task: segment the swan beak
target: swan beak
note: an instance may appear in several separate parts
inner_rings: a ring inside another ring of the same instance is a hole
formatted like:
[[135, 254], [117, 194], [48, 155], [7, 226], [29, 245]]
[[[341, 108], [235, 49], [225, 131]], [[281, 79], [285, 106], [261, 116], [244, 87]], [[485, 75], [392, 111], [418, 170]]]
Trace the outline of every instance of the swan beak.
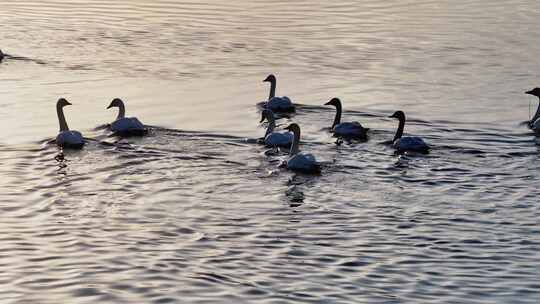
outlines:
[[528, 94], [533, 95], [533, 90], [529, 90], [531, 91], [526, 91], [525, 94]]
[[395, 118], [397, 117], [393, 114], [389, 116], [387, 117], [389, 118]]
[[331, 105], [332, 104], [331, 101], [328, 101], [328, 102], [323, 105]]
[[67, 101], [66, 100], [66, 105], [72, 105], [72, 103], [71, 103]]
[[113, 103], [112, 103], [106, 108], [109, 109], [111, 108], [114, 107]]

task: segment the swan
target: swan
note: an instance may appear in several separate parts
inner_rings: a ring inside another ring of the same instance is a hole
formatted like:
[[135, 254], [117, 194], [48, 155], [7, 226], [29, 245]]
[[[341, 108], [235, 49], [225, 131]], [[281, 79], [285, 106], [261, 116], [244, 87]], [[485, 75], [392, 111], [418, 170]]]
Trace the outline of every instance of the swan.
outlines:
[[397, 111], [392, 115], [388, 117], [393, 118], [397, 118], [399, 121], [399, 125], [397, 131], [393, 140], [392, 141], [393, 146], [399, 153], [408, 152], [416, 152], [425, 154], [429, 153], [429, 146], [425, 143], [423, 139], [419, 137], [402, 137], [403, 133], [406, 119], [405, 115], [403, 111]]
[[73, 130], [69, 130], [63, 111], [63, 107], [71, 104], [65, 98], [60, 98], [57, 102], [56, 109], [60, 128], [59, 133], [56, 138], [56, 142], [58, 146], [65, 148], [81, 148], [85, 143], [84, 139], [81, 133], [77, 131]]
[[335, 136], [347, 138], [354, 138], [362, 140], [367, 140], [367, 132], [370, 128], [365, 128], [358, 122], [345, 122], [341, 123], [342, 107], [342, 102], [338, 98], [334, 98], [329, 101], [324, 105], [332, 105], [336, 107], [336, 114], [331, 129]]
[[299, 151], [300, 133], [300, 127], [296, 123], [292, 123], [284, 129], [291, 131], [294, 135], [293, 143], [292, 143], [289, 154], [289, 158], [286, 163], [287, 168], [291, 170], [306, 173], [321, 173], [320, 165], [312, 154], [303, 153]]
[[0, 48], [0, 62], [4, 59], [5, 55]]
[[147, 130], [143, 124], [135, 117], [125, 117], [125, 106], [123, 102], [120, 98], [114, 98], [110, 104], [107, 109], [114, 107], [118, 107], [119, 111], [118, 115], [115, 121], [110, 124], [110, 129], [115, 133], [121, 135], [143, 135], [147, 133]]
[[268, 120], [268, 126], [264, 138], [264, 142], [266, 146], [273, 147], [289, 147], [292, 143], [294, 138], [293, 133], [289, 132], [283, 133], [278, 132], [274, 132], [275, 126], [276, 128], [274, 115], [271, 110], [266, 109], [262, 111], [262, 115], [260, 123], [262, 123], [265, 119]]
[[[535, 114], [528, 124], [529, 128], [533, 130], [536, 134], [540, 134], [540, 103]], [[524, 93], [535, 96], [540, 98], [540, 88], [539, 89], [538, 87]]]
[[295, 111], [295, 108], [291, 101], [287, 96], [279, 97], [275, 97], [276, 85], [276, 77], [271, 74], [262, 82], [270, 82], [271, 85], [270, 90], [269, 99], [264, 105], [265, 108], [273, 111], [274, 112], [290, 113]]

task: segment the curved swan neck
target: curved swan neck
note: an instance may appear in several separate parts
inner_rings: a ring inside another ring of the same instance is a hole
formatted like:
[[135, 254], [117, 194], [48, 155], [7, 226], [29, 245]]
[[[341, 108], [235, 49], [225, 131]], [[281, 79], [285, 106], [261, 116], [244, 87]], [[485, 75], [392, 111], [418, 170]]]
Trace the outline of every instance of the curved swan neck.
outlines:
[[276, 87], [276, 81], [275, 79], [271, 79], [270, 82], [271, 88], [270, 86], [270, 91], [268, 100], [273, 99], [271, 98], [275, 97]]
[[295, 155], [300, 152], [299, 151], [300, 133], [300, 129], [298, 128], [294, 128], [290, 131], [292, 131], [294, 135], [294, 138], [291, 146], [289, 155], [291, 156]]
[[405, 117], [399, 117], [399, 125], [397, 131], [393, 140], [394, 141], [395, 141], [401, 138], [403, 135], [405, 123]]
[[533, 124], [536, 120], [540, 118], [540, 96], [539, 98], [539, 105], [535, 114], [532, 119], [531, 118], [530, 124]]
[[274, 130], [276, 126], [275, 123], [275, 119], [273, 115], [272, 114], [268, 114], [267, 113], [266, 118], [268, 121], [268, 126], [265, 135], [265, 137], [272, 133]]
[[59, 104], [57, 104], [57, 114], [59, 121], [59, 126], [60, 132], [64, 131], [68, 131], [69, 130], [63, 111], [63, 106]]
[[340, 103], [336, 103], [338, 104], [335, 104], [336, 109], [336, 113], [334, 121], [332, 127], [333, 129], [336, 125], [340, 124], [341, 117], [342, 113], [342, 107]]
[[118, 115], [116, 119], [121, 119], [125, 117], [125, 106], [122, 102], [118, 104], [119, 111]]

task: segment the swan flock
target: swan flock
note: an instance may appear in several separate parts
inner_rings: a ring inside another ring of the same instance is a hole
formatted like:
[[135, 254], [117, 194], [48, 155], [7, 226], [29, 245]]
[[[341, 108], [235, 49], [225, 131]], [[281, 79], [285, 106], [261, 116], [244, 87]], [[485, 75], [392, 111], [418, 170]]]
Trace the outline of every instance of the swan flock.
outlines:
[[[317, 173], [321, 172], [321, 166], [312, 154], [301, 152], [299, 147], [301, 130], [297, 123], [291, 123], [282, 131], [277, 131], [276, 120], [282, 118], [281, 114], [297, 112], [297, 108], [287, 96], [275, 97], [277, 78], [271, 73], [263, 82], [270, 82], [270, 91], [268, 100], [262, 103], [260, 123], [267, 122], [266, 131], [261, 141], [266, 147], [281, 148], [289, 148], [288, 158], [285, 166], [290, 170], [308, 173]], [[349, 140], [367, 141], [370, 129], [365, 127], [359, 121], [342, 122], [343, 106], [340, 98], [333, 98], [323, 105], [335, 107], [336, 112], [332, 123], [329, 129], [333, 136]], [[118, 114], [115, 120], [106, 126], [116, 136], [142, 136], [148, 134], [148, 129], [137, 117], [126, 117], [126, 109], [124, 101], [119, 98], [114, 98], [106, 109], [118, 108]], [[425, 154], [429, 153], [431, 148], [422, 138], [413, 136], [403, 136], [407, 117], [403, 111], [399, 110], [387, 117], [399, 120], [395, 135], [389, 143], [397, 153], [416, 153]], [[80, 149], [85, 145], [86, 141], [81, 132], [69, 129], [64, 112], [64, 107], [73, 105], [64, 98], [59, 98], [56, 104], [56, 108], [59, 125], [59, 132], [56, 137], [56, 144], [62, 148]], [[540, 102], [537, 111], [528, 123], [528, 127], [540, 136]], [[535, 88], [524, 93], [540, 98], [540, 88]], [[4, 57], [0, 50], [0, 60]]]

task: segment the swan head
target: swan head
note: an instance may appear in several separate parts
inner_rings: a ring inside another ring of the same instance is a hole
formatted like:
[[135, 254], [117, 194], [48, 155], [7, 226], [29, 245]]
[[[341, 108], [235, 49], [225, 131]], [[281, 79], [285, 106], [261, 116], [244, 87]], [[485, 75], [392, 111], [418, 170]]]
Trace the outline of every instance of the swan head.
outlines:
[[260, 123], [264, 122], [267, 118], [269, 121], [274, 120], [274, 113], [270, 110], [266, 109], [261, 112], [261, 118]]
[[58, 99], [57, 103], [57, 107], [62, 108], [65, 106], [71, 105], [73, 105], [64, 98], [59, 98], [61, 99]]
[[0, 60], [1, 62], [4, 57], [5, 56], [1, 49], [0, 50]]
[[290, 131], [294, 133], [298, 133], [300, 132], [300, 128], [298, 124], [294, 123], [291, 124], [284, 128], [285, 129]]
[[332, 105], [337, 107], [341, 105], [341, 102], [339, 98], [333, 98], [328, 102], [324, 104], [327, 105]]
[[269, 82], [273, 83], [276, 82], [276, 77], [272, 74], [268, 75], [263, 81], [264, 82]]
[[535, 96], [540, 97], [540, 88], [537, 87], [529, 91], [525, 92], [525, 94], [527, 94]]
[[403, 111], [398, 111], [394, 112], [391, 116], [390, 114], [389, 118], [396, 118], [400, 120], [405, 120], [405, 115]]
[[113, 99], [109, 106], [106, 108], [109, 109], [113, 107], [120, 107], [124, 105], [123, 101], [119, 98], [114, 98], [116, 99]]

